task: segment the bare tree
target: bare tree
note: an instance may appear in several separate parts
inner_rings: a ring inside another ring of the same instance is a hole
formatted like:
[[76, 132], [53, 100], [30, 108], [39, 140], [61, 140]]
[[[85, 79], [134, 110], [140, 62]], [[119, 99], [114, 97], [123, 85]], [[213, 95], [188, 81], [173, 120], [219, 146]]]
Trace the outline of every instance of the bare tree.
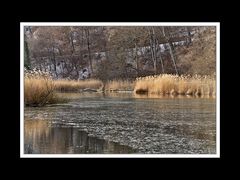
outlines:
[[93, 69], [92, 60], [91, 53], [90, 42], [90, 38], [89, 27], [85, 27], [85, 32], [87, 43], [88, 54], [90, 65], [91, 72], [93, 75]]
[[172, 42], [171, 44], [170, 39], [167, 35], [166, 37], [165, 31], [165, 27], [163, 25], [162, 28], [162, 33], [166, 41], [170, 51], [171, 58], [173, 62], [176, 73], [177, 75], [178, 73], [178, 71], [176, 65], [175, 57], [174, 56]]
[[154, 73], [157, 74], [157, 64], [156, 51], [156, 47], [155, 47], [156, 45], [154, 36], [155, 32], [153, 27], [150, 27], [148, 31], [149, 31], [149, 37], [150, 45], [151, 55], [153, 63]]

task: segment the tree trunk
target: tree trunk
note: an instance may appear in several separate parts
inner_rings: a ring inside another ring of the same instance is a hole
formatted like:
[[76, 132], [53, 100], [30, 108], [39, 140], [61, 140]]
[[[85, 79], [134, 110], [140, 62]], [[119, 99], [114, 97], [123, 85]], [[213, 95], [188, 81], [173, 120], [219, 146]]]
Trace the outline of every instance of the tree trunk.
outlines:
[[178, 76], [178, 71], [176, 65], [175, 59], [172, 46], [171, 46], [169, 42], [168, 44], [170, 51], [171, 58], [173, 62], [176, 73]]
[[24, 41], [24, 66], [25, 68], [30, 69], [30, 63], [29, 50], [28, 43], [25, 39]]
[[87, 39], [87, 43], [88, 53], [90, 65], [91, 72], [93, 75], [93, 71], [92, 60], [91, 55], [90, 42], [89, 29], [85, 29]]
[[166, 38], [164, 26], [162, 26], [162, 31], [163, 35], [167, 42], [168, 47], [169, 47], [171, 58], [173, 62], [176, 73], [178, 76], [178, 71], [176, 66], [175, 57], [174, 59], [173, 47], [169, 44], [172, 42], [169, 42], [169, 38], [167, 36]]
[[161, 49], [157, 38], [157, 45], [159, 53], [160, 60], [162, 69], [162, 73], [164, 73], [163, 59], [162, 58], [161, 53]]
[[192, 43], [191, 34], [191, 28], [190, 27], [186, 27], [186, 29], [188, 34], [187, 39], [187, 47], [190, 47], [188, 46]]
[[135, 54], [136, 66], [137, 72], [137, 76], [139, 76], [139, 67], [138, 54], [137, 55], [138, 51], [137, 45], [135, 42], [135, 52], [136, 50]]
[[[49, 45], [48, 51], [50, 59], [53, 65], [53, 70], [56, 78], [58, 78], [57, 69], [56, 59], [55, 50], [55, 41], [54, 36], [50, 36], [50, 40], [48, 45]], [[56, 48], [57, 50], [57, 47]]]
[[153, 53], [155, 62], [154, 67], [154, 71], [156, 75], [157, 73], [157, 61], [156, 46], [156, 38], [155, 34], [154, 27], [150, 28], [152, 29], [152, 37], [153, 41], [152, 39], [153, 45]]
[[54, 67], [54, 71], [57, 79], [57, 77], [58, 77], [56, 65], [56, 60], [55, 56], [54, 47], [52, 47], [52, 60]]
[[74, 47], [72, 32], [70, 35], [70, 41], [72, 49], [72, 54], [74, 54], [75, 50], [75, 45]]
[[149, 29], [149, 33], [150, 39], [149, 38], [150, 42], [150, 47], [153, 64], [154, 72], [154, 74], [158, 73], [155, 71], [157, 70], [156, 65], [156, 59], [154, 54], [153, 39], [151, 29]]

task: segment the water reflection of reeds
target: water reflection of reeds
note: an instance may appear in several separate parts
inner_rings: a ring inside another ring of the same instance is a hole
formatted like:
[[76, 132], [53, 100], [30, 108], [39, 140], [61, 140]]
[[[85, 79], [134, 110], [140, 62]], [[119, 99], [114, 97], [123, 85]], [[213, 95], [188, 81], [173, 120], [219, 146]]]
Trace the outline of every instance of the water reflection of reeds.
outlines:
[[208, 98], [215, 98], [215, 96], [203, 95], [200, 96], [196, 95], [174, 95], [168, 94], [164, 95], [158, 94], [139, 94], [133, 93], [133, 97], [136, 98], [158, 98], [167, 99], [172, 98], [170, 99], [175, 98], [190, 98], [188, 99], [193, 98], [203, 98], [201, 99]]
[[26, 154], [50, 154], [48, 153], [55, 154], [77, 154], [75, 153], [83, 154], [96, 153], [100, 154], [107, 153], [130, 153], [135, 152], [131, 148], [124, 146], [118, 144], [93, 137], [89, 137], [87, 133], [83, 131], [79, 131], [77, 128], [69, 127], [54, 127], [54, 125], [45, 120], [25, 120], [24, 137], [24, 148]]
[[137, 94], [132, 91], [126, 91], [124, 92], [115, 92], [97, 93], [58, 93], [59, 96], [69, 99], [89, 98], [93, 98], [95, 97], [99, 98], [104, 97], [123, 98], [165, 98], [163, 99], [172, 98], [208, 98], [212, 99], [211, 98], [215, 99], [215, 96], [203, 95], [180, 95], [164, 94], [166, 95], [158, 94]]

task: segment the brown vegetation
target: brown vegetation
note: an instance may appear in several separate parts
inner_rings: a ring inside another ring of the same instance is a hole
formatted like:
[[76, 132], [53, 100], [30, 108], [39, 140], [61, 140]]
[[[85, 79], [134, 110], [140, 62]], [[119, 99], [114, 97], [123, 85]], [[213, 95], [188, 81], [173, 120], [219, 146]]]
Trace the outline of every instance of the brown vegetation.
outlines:
[[162, 74], [164, 75], [153, 76], [149, 76], [141, 78], [137, 78], [136, 83], [134, 90], [135, 94], [146, 94], [175, 95], [195, 95], [200, 96], [204, 95], [215, 96], [216, 92], [215, 76], [202, 76], [198, 75], [192, 76], [189, 75], [181, 76], [166, 74]]
[[193, 41], [191, 46], [187, 47], [182, 47], [176, 50], [177, 51], [179, 52], [178, 56], [179, 64], [179, 68], [183, 74], [189, 74], [210, 75], [216, 73], [216, 28], [212, 27], [208, 28], [200, 33], [196, 33], [194, 37], [194, 41]]
[[59, 80], [55, 80], [54, 82], [55, 86], [55, 90], [63, 92], [72, 91], [79, 91], [79, 90], [88, 88], [93, 89], [98, 89], [102, 86], [102, 82], [99, 80], [94, 79], [84, 80], [78, 80], [80, 81], [74, 80], [67, 80], [61, 79]]
[[42, 106], [48, 103], [53, 103], [57, 101], [57, 98], [55, 94], [54, 93], [54, 83], [52, 79], [49, 75], [49, 74], [38, 71], [29, 71], [25, 73], [24, 84], [24, 99], [25, 105], [30, 106]]
[[129, 80], [111, 80], [113, 81], [109, 81], [106, 83], [105, 90], [108, 91], [120, 91], [118, 90], [123, 91], [133, 91], [135, 84], [135, 82], [127, 81]]

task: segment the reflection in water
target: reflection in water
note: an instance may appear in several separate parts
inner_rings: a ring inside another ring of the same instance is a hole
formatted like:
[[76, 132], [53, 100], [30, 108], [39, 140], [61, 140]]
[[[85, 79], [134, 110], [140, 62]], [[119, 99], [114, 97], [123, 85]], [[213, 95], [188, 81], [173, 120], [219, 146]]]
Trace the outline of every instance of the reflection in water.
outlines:
[[55, 127], [53, 128], [49, 127], [48, 121], [42, 120], [25, 120], [25, 137], [24, 148], [26, 154], [66, 154], [81, 153], [101, 154], [105, 153], [110, 154], [119, 153], [117, 154], [126, 153], [134, 153], [135, 151], [129, 147], [120, 145], [119, 144], [107, 141], [93, 137], [89, 137], [87, 133], [83, 131], [79, 131], [78, 129], [74, 128], [59, 128]]
[[163, 99], [172, 98], [192, 98], [190, 99], [195, 98], [208, 98], [215, 99], [215, 96], [203, 95], [199, 96], [201, 95], [173, 95], [169, 94], [168, 96], [168, 94], [164, 95], [156, 94], [139, 94], [133, 93], [134, 98], [159, 98]]
[[[130, 147], [137, 150], [137, 153], [147, 153], [170, 154], [174, 153], [185, 154], [216, 154], [216, 103], [214, 98], [190, 98], [176, 97], [172, 98], [168, 97], [137, 97], [132, 93], [112, 93], [103, 95], [102, 93], [89, 93], [83, 94], [79, 93], [71, 94], [62, 93], [61, 96], [71, 97], [70, 103], [54, 105], [45, 107], [33, 108], [29, 107], [25, 108], [25, 135], [26, 153], [134, 153]], [[82, 130], [99, 138], [88, 137]], [[119, 144], [126, 145], [121, 147]], [[105, 139], [109, 141], [99, 140]], [[118, 144], [111, 142], [118, 142]]]

